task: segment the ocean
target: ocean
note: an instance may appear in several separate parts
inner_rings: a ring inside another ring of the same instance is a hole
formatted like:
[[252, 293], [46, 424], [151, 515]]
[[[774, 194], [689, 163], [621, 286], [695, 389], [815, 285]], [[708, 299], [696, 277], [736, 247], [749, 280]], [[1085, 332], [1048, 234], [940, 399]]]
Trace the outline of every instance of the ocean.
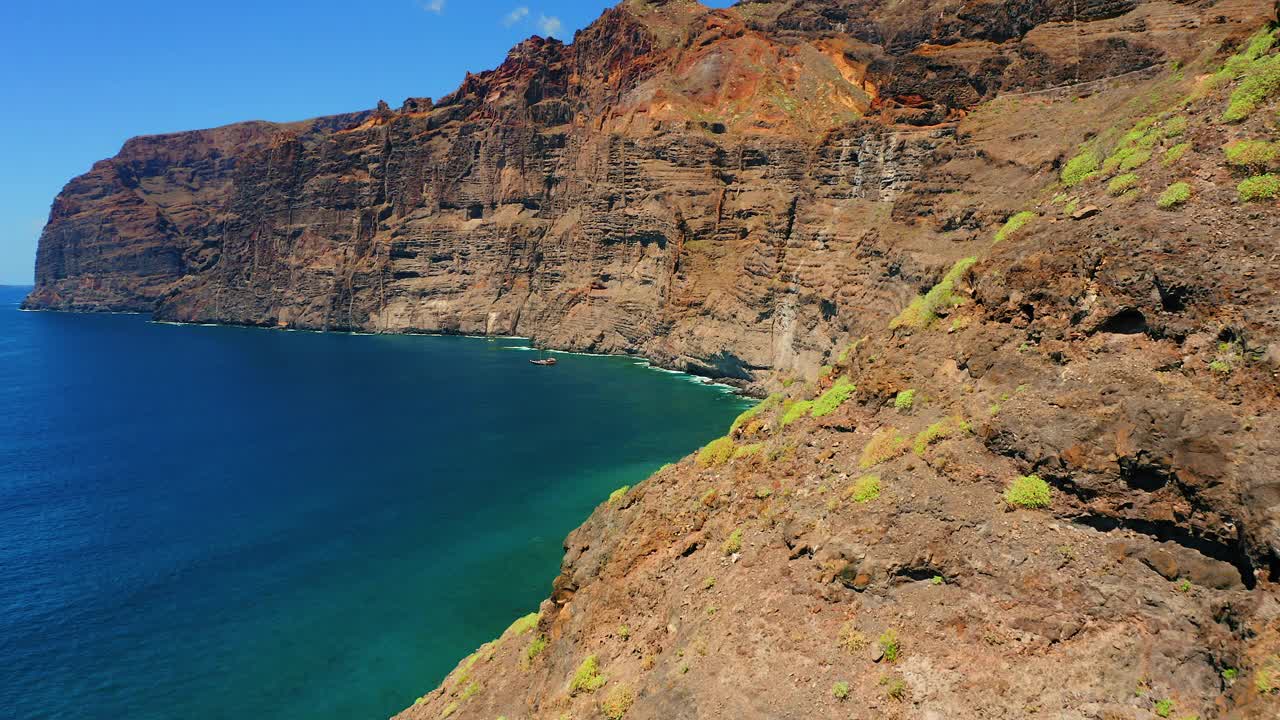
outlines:
[[618, 486], [633, 484], [724, 432], [748, 401], [685, 376], [653, 370], [636, 359], [558, 354], [556, 368], [533, 367], [526, 340], [332, 334], [156, 324], [141, 316], [19, 312], [23, 288], [0, 288], [0, 716], [23, 719], [67, 717], [143, 720], [387, 718], [432, 688], [463, 657], [545, 599], [560, 565], [563, 538]]

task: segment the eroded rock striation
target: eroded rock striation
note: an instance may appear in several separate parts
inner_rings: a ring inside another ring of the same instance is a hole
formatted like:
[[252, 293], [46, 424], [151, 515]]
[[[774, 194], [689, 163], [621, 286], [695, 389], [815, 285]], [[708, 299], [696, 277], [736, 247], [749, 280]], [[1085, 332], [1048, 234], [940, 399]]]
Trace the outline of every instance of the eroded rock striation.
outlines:
[[60, 194], [42, 239], [32, 308], [149, 310], [164, 319], [391, 332], [516, 333], [563, 348], [641, 353], [667, 365], [739, 380], [774, 393], [715, 444], [603, 504], [567, 541], [563, 568], [542, 608], [464, 661], [441, 685], [404, 712], [406, 718], [1265, 718], [1280, 717], [1280, 179], [1280, 52], [1273, 5], [1263, 2], [945, 2], [745, 1], [721, 11], [692, 2], [627, 0], [565, 44], [535, 37], [446, 97], [290, 125], [258, 123], [132, 141]]

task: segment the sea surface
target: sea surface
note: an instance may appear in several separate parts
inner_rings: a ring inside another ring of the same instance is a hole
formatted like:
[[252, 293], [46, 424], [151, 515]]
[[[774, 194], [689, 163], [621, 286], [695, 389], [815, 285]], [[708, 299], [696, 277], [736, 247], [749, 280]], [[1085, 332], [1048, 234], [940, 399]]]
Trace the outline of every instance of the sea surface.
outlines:
[[632, 484], [722, 433], [747, 402], [724, 391], [626, 359], [559, 354], [556, 368], [533, 367], [525, 340], [330, 334], [156, 324], [141, 316], [19, 312], [23, 289], [0, 287], [0, 718], [270, 719], [386, 718], [429, 690], [464, 656], [545, 599], [560, 565], [563, 538], [618, 486]]

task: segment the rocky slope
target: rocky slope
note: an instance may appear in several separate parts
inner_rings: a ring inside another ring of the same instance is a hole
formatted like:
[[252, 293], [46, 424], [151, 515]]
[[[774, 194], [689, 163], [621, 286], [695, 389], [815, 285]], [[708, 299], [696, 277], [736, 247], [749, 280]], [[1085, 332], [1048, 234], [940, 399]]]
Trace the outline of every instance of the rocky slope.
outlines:
[[443, 100], [285, 126], [258, 123], [135, 141], [61, 194], [42, 241], [33, 307], [150, 309], [169, 319], [392, 331], [516, 332], [562, 347], [643, 353], [668, 364], [752, 381], [775, 394], [710, 447], [605, 502], [567, 541], [563, 568], [542, 608], [478, 651], [404, 713], [405, 718], [1192, 718], [1280, 717], [1280, 168], [1280, 51], [1269, 3], [1067, 2], [974, 3], [790, 0], [711, 11], [691, 2], [623, 2], [566, 45], [535, 38]]

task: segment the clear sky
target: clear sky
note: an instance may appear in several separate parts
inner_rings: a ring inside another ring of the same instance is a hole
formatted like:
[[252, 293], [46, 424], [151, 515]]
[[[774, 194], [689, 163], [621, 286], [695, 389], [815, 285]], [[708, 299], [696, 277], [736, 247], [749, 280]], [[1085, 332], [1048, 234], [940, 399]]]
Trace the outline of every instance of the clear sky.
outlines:
[[[36, 242], [54, 196], [69, 179], [88, 170], [94, 161], [114, 155], [130, 136], [208, 127], [249, 119], [288, 121], [373, 107], [380, 98], [396, 107], [408, 96], [439, 97], [456, 88], [466, 72], [496, 67], [512, 45], [535, 33], [571, 41], [574, 31], [592, 22], [612, 0], [241, 0], [196, 3], [153, 0], [5, 0], [0, 3], [0, 284], [29, 284], [32, 279]], [[704, 4], [723, 7], [733, 2], [713, 0]]]

